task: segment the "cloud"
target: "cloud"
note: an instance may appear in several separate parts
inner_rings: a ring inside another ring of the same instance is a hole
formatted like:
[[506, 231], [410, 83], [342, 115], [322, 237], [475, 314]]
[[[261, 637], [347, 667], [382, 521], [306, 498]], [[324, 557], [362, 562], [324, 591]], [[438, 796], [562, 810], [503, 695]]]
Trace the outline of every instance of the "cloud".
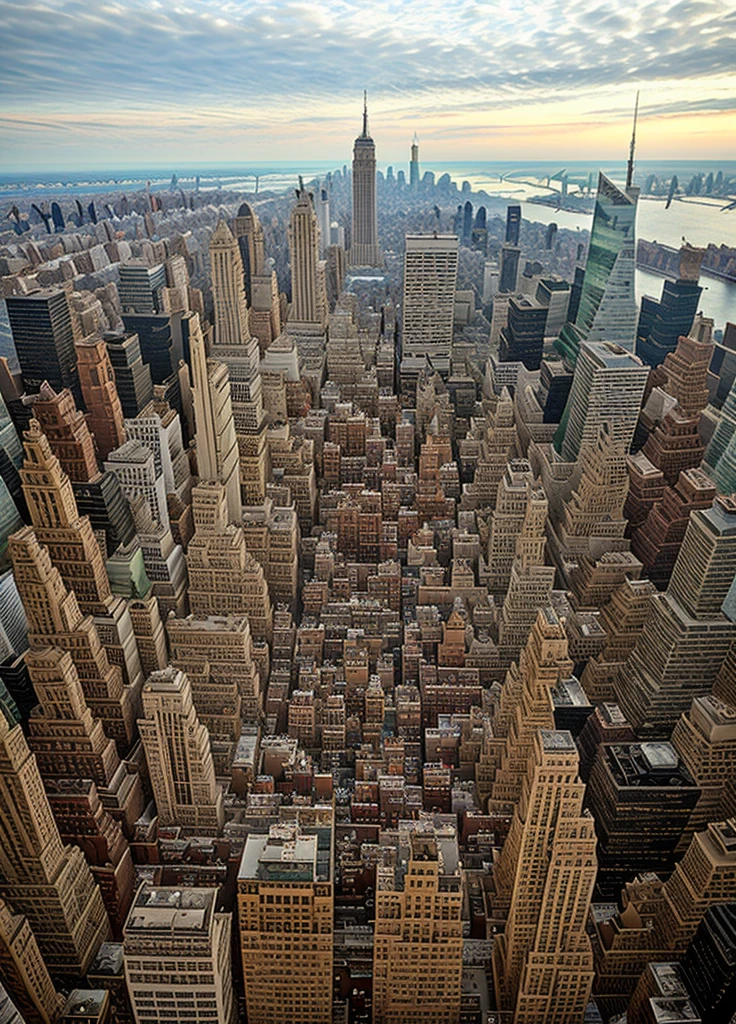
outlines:
[[[80, 0], [0, 0], [0, 101], [16, 146], [21, 123], [31, 143], [41, 121], [67, 140], [70, 128], [104, 141], [117, 131], [119, 144], [174, 132], [198, 131], [217, 145], [216, 132], [248, 124], [254, 146], [285, 138], [289, 127], [319, 123], [338, 132], [358, 123], [362, 89], [369, 89], [372, 123], [387, 127], [405, 120], [430, 127], [450, 114], [458, 127], [484, 109], [490, 124], [544, 122], [545, 111], [566, 112], [571, 124], [585, 118], [586, 106], [602, 106], [613, 123], [629, 116], [636, 87], [643, 88], [643, 116], [680, 112], [736, 110], [736, 88], [723, 83], [732, 73], [736, 34], [735, 0], [605, 0], [495, 0], [488, 2], [433, 0], [323, 0], [316, 2], [173, 0], [165, 4], [148, 0], [113, 0], [99, 5]], [[14, 151], [5, 158], [17, 164]]]

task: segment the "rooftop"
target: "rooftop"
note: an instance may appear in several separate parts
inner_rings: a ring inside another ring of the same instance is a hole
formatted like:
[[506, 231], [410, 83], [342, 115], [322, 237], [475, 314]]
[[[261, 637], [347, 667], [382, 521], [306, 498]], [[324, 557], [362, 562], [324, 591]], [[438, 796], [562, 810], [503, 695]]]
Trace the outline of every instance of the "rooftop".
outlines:
[[207, 930], [210, 916], [214, 908], [217, 890], [212, 888], [199, 888], [179, 889], [172, 887], [157, 887], [144, 882], [136, 895], [125, 926], [125, 933], [145, 931], [184, 932], [203, 932]]

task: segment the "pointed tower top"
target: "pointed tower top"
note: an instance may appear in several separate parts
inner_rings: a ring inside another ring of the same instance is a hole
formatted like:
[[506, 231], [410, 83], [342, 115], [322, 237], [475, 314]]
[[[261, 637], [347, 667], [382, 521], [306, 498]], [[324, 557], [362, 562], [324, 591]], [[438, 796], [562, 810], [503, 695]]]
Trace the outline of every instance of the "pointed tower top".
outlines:
[[367, 99], [367, 92], [368, 91], [364, 90], [364, 101], [363, 118], [363, 122], [362, 137], [367, 138], [369, 133], [368, 132], [368, 122]]
[[632, 133], [627, 167], [626, 190], [630, 188], [633, 182], [634, 164], [636, 133], [639, 99], [640, 92], [637, 90], [635, 105]]

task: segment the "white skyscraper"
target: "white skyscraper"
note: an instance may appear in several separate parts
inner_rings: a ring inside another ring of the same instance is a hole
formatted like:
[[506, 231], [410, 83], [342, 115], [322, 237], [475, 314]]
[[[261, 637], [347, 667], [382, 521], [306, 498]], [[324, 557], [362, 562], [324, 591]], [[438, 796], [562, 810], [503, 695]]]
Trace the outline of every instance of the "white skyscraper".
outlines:
[[455, 296], [458, 264], [459, 240], [454, 234], [435, 234], [429, 235], [406, 235], [402, 320], [402, 348], [404, 355], [413, 354], [448, 357], [452, 343]]

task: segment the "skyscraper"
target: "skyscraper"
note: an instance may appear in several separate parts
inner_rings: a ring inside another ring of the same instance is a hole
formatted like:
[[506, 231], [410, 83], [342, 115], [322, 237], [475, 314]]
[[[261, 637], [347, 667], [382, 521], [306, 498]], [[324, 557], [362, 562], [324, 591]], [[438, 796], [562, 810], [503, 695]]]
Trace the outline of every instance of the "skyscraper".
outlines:
[[51, 451], [47, 437], [40, 430], [37, 420], [32, 420], [24, 436], [25, 459], [21, 472], [31, 522], [39, 542], [47, 547], [52, 562], [59, 571], [67, 587], [74, 592], [82, 612], [92, 615], [96, 626], [104, 638], [103, 643], [111, 661], [123, 670], [125, 684], [138, 688], [142, 682], [142, 672], [129, 613], [124, 599], [112, 595], [100, 546], [87, 517], [80, 517], [70, 480]]
[[296, 204], [292, 210], [288, 231], [289, 250], [291, 265], [292, 302], [288, 328], [294, 331], [323, 332], [327, 326], [328, 310], [326, 293], [325, 264], [319, 257], [319, 233], [316, 214], [311, 195], [306, 191], [300, 177]]
[[448, 360], [452, 343], [459, 246], [456, 235], [432, 235], [407, 235], [404, 268], [404, 283], [402, 313], [402, 351], [404, 355], [423, 354]]
[[120, 265], [118, 289], [122, 311], [126, 313], [131, 312], [145, 314], [160, 312], [161, 291], [166, 285], [166, 275], [164, 263], [150, 268], [143, 260], [132, 259]]
[[411, 147], [411, 152], [409, 172], [409, 185], [412, 190], [417, 190], [419, 186], [420, 180], [419, 149], [418, 139], [415, 132]]
[[28, 391], [35, 393], [46, 379], [57, 392], [69, 386], [77, 400], [81, 398], [74, 346], [74, 332], [66, 292], [61, 289], [51, 289], [23, 295], [10, 296], [5, 300], [14, 343], [21, 369], [24, 384]]
[[215, 339], [217, 345], [231, 347], [244, 345], [250, 337], [250, 333], [243, 266], [238, 242], [231, 232], [225, 220], [220, 219], [210, 239], [209, 250], [211, 268], [214, 309]]
[[209, 736], [206, 726], [200, 722], [192, 700], [191, 685], [185, 673], [172, 667], [151, 674], [144, 686], [142, 696], [144, 718], [137, 721], [145, 753], [158, 814], [161, 824], [181, 825], [189, 834], [218, 832], [224, 823], [223, 793], [216, 781]]
[[[25, 1024], [54, 1024], [64, 1000], [56, 991], [28, 920], [24, 915], [15, 913], [9, 904], [0, 898], [0, 973], [16, 1005], [22, 1011]], [[2, 999], [0, 996], [0, 1019], [4, 1019], [2, 1015]]]
[[516, 806], [512, 826], [494, 870], [495, 885], [503, 899], [510, 897], [510, 907], [504, 931], [493, 942], [493, 969], [497, 1003], [501, 1009], [514, 1012], [514, 1024], [538, 1024], [542, 1020], [562, 1024], [581, 1024], [594, 979], [593, 954], [585, 928], [596, 875], [596, 839], [592, 815], [582, 809], [585, 787], [578, 777], [578, 754], [571, 733], [541, 729], [536, 734], [533, 759], [524, 783], [523, 797]]
[[134, 733], [134, 697], [130, 687], [124, 686], [121, 668], [110, 663], [91, 616], [83, 615], [74, 592], [67, 589], [57, 568], [53, 565], [47, 548], [40, 545], [31, 527], [25, 527], [11, 537], [10, 548], [16, 582], [27, 615], [29, 640], [32, 647], [55, 646], [71, 654], [91, 710], [101, 719], [109, 736], [115, 739], [121, 752], [127, 750]]
[[356, 138], [353, 151], [352, 178], [352, 234], [350, 258], [350, 265], [356, 267], [377, 267], [381, 265], [381, 254], [378, 242], [376, 194], [376, 164], [375, 143], [369, 134], [368, 125], [367, 99], [364, 93], [363, 129], [360, 136]]
[[80, 381], [80, 385], [87, 412], [88, 422], [95, 439], [100, 459], [104, 461], [112, 450], [120, 446], [125, 440], [123, 425], [123, 412], [116, 386], [116, 378], [105, 343], [101, 338], [92, 336], [75, 344]]
[[7, 900], [11, 895], [14, 911], [26, 916], [52, 977], [77, 977], [84, 974], [99, 946], [110, 934], [108, 920], [99, 890], [79, 848], [63, 845], [36, 764], [19, 725], [12, 727], [0, 713], [0, 897]]
[[462, 971], [462, 920], [463, 890], [455, 830], [451, 825], [434, 825], [431, 820], [400, 822], [398, 831], [389, 833], [377, 866], [375, 931], [373, 969], [373, 1024], [419, 1024], [424, 1020], [436, 1024], [454, 1024], [459, 1019]]
[[547, 307], [531, 296], [518, 294], [509, 296], [507, 325], [501, 329], [499, 352], [500, 359], [504, 361], [521, 361], [527, 369], [538, 370], [541, 361], [545, 335], [545, 327], [547, 319]]
[[565, 325], [556, 344], [557, 349], [570, 364], [576, 364], [581, 344], [585, 341], [606, 341], [633, 353], [637, 326], [637, 309], [635, 293], [635, 224], [637, 203], [635, 190], [623, 191], [600, 173], [588, 255], [579, 303], [574, 320], [569, 320]]
[[521, 217], [521, 205], [508, 205], [507, 210], [505, 237], [505, 242], [509, 245], [515, 247], [519, 245]]
[[185, 1024], [232, 1024], [235, 1014], [231, 966], [231, 939], [232, 915], [219, 909], [217, 888], [165, 887], [143, 882], [137, 892], [124, 929], [123, 954], [127, 987], [136, 1020], [160, 1024], [174, 1019]]
[[636, 340], [636, 353], [644, 362], [653, 367], [659, 366], [669, 352], [673, 352], [681, 336], [687, 336], [691, 330], [702, 292], [702, 287], [698, 284], [700, 268], [705, 251], [686, 244], [680, 248], [679, 273], [676, 281], [664, 280], [660, 301], [643, 296]]
[[567, 462], [575, 462], [582, 450], [594, 443], [601, 425], [608, 422], [614, 440], [627, 454], [633, 439], [649, 371], [639, 358], [615, 344], [603, 341], [582, 343], [576, 365], [572, 386], [563, 417], [555, 437], [555, 446]]
[[319, 806], [297, 810], [293, 820], [283, 820], [271, 827], [268, 834], [251, 834], [247, 837], [237, 880], [238, 920], [248, 1021], [252, 1024], [332, 1024], [332, 1008], [334, 883], [332, 855], [333, 835], [332, 808]]
[[197, 316], [191, 338], [192, 367], [195, 414], [197, 433], [197, 458], [200, 481], [219, 481], [226, 490], [228, 519], [231, 523], [238, 523], [242, 517], [238, 444], [233, 417], [228, 370], [224, 364], [207, 359], [204, 340]]
[[693, 512], [666, 592], [652, 598], [652, 614], [629, 658], [621, 670], [615, 684], [618, 700], [624, 713], [640, 735], [666, 738], [682, 714], [688, 711], [693, 698], [708, 695], [736, 635], [736, 626], [721, 610], [736, 575], [736, 507], [732, 499], [717, 498], [712, 508]]
[[238, 241], [243, 267], [246, 298], [249, 305], [250, 333], [257, 338], [262, 352], [281, 334], [281, 316], [278, 285], [275, 271], [268, 268], [266, 261], [263, 228], [257, 215], [248, 203], [242, 203], [234, 222], [234, 234]]

